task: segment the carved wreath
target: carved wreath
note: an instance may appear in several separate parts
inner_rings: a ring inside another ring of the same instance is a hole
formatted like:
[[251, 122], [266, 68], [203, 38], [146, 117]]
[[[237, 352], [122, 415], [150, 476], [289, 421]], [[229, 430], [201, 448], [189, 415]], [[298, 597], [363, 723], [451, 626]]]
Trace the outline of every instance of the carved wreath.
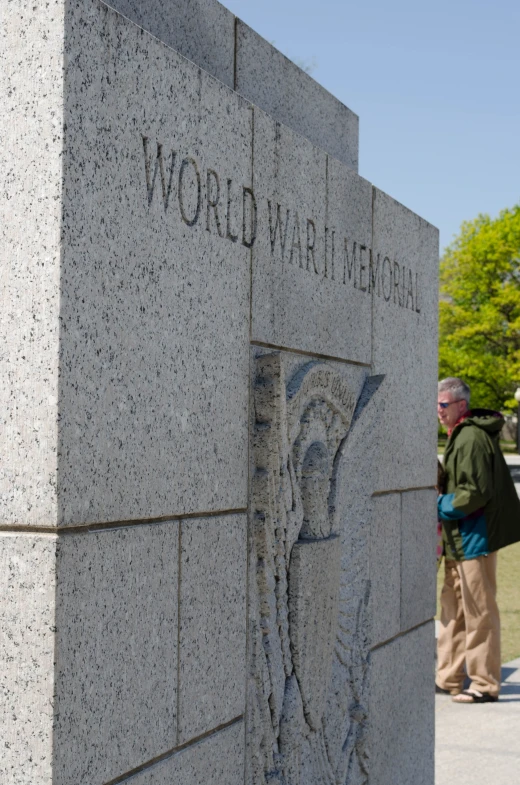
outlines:
[[[350, 739], [358, 733], [359, 716], [348, 721], [339, 756], [331, 753], [325, 720], [330, 689], [333, 659], [347, 665], [349, 644], [341, 620], [341, 548], [336, 507], [336, 482], [342, 444], [349, 430], [358, 400], [342, 376], [324, 363], [312, 362], [303, 367], [286, 386], [278, 353], [258, 356], [254, 394], [255, 422], [253, 441], [254, 466], [253, 477], [251, 614], [251, 672], [249, 710], [250, 781], [256, 785], [275, 782], [285, 785], [300, 785], [303, 781], [319, 785], [344, 784], [353, 746]], [[344, 714], [348, 716], [353, 696], [346, 687], [339, 696]]]

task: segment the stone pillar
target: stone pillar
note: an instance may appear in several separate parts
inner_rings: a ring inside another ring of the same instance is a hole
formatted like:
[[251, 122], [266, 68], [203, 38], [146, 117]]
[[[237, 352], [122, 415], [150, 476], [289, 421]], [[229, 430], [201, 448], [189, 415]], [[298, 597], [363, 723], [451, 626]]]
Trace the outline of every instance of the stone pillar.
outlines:
[[0, 515], [0, 667], [3, 687], [1, 781], [13, 785], [114, 785], [130, 781], [136, 785], [336, 782], [385, 785], [398, 770], [401, 785], [433, 784], [433, 638], [436, 331], [437, 231], [357, 175], [359, 118], [214, 0], [172, 0], [170, 4], [63, 0], [34, 6], [21, 1], [5, 8], [1, 72], [5, 95], [2, 116], [2, 308], [0, 312], [1, 432]]

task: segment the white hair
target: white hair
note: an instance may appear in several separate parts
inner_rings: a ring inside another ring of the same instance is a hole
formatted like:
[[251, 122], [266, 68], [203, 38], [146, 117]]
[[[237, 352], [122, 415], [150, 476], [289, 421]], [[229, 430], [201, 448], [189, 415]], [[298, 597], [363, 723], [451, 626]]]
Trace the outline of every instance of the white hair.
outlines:
[[461, 400], [465, 400], [469, 407], [470, 395], [470, 388], [464, 381], [456, 377], [449, 377], [438, 382], [438, 391], [445, 393], [449, 392], [453, 395], [454, 399]]

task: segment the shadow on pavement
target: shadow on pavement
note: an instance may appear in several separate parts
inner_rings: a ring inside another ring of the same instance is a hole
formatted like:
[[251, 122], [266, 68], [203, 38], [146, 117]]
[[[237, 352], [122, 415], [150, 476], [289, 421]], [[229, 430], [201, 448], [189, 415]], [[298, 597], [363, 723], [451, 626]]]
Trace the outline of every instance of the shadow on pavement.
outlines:
[[[509, 702], [520, 702], [520, 671], [518, 668], [503, 666], [501, 670], [501, 681], [500, 699], [505, 699]], [[470, 679], [466, 677], [463, 684], [463, 689], [468, 689], [470, 686]], [[510, 682], [508, 680], [515, 674], [517, 680]]]
[[[509, 702], [513, 702], [520, 701], [520, 674], [518, 669], [509, 667], [502, 667], [502, 682], [500, 694], [501, 699], [505, 699]], [[516, 676], [516, 680], [511, 682], [507, 681], [514, 675]]]
[[509, 467], [512, 478], [515, 483], [520, 483], [520, 466], [512, 465], [509, 466]]

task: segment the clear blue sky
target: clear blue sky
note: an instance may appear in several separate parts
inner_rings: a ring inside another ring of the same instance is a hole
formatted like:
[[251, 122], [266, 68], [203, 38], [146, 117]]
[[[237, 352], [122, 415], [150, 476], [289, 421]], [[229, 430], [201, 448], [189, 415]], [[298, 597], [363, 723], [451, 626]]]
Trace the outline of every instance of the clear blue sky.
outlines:
[[440, 228], [441, 250], [457, 234], [462, 220], [471, 220], [481, 211], [495, 216], [502, 209], [520, 202], [520, 0], [439, 0], [435, 4], [411, 0], [319, 0], [224, 0], [223, 4], [291, 58], [314, 65], [312, 76], [360, 116], [360, 174]]

